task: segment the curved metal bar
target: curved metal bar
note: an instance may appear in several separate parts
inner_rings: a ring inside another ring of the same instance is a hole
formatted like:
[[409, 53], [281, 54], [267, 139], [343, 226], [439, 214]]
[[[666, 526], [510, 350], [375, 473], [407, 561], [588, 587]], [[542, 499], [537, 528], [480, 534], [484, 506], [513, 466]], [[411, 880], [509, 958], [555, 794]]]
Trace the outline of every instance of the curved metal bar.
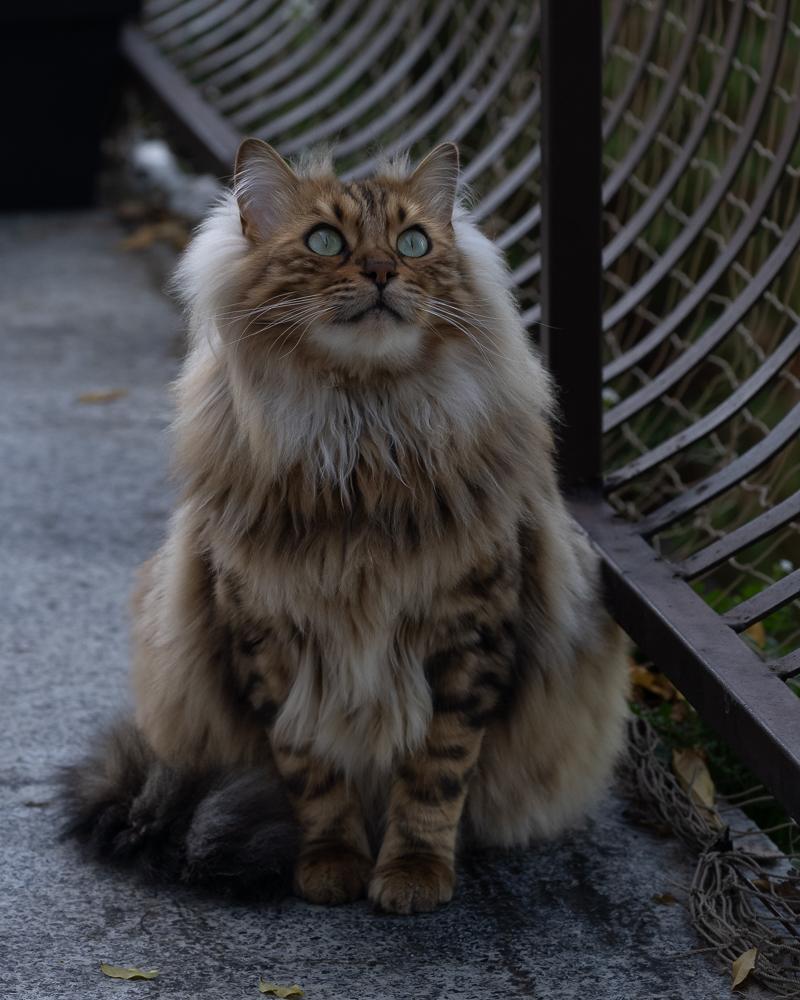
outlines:
[[[541, 206], [536, 204], [503, 231], [496, 241], [501, 248], [505, 250], [534, 229], [539, 223], [541, 219]], [[529, 278], [539, 273], [541, 266], [541, 256], [537, 254], [531, 258], [512, 272], [512, 277], [517, 284], [521, 284]]]
[[[539, 275], [541, 271], [541, 254], [537, 252], [515, 269], [512, 273], [512, 277], [515, 283], [519, 286], [524, 284], [531, 279]], [[506, 244], [501, 244], [505, 248]], [[537, 315], [536, 320], [540, 319]], [[505, 236], [505, 232], [501, 235]]]
[[632, 481], [661, 463], [667, 461], [692, 444], [711, 433], [736, 414], [753, 399], [800, 349], [800, 326], [796, 326], [758, 369], [719, 405], [689, 426], [607, 476], [604, 489], [610, 492]]
[[[719, 64], [710, 85], [703, 113], [698, 116], [688, 134], [681, 142], [681, 150], [645, 201], [624, 226], [605, 247], [603, 253], [603, 268], [607, 269], [625, 252], [649, 225], [685, 172], [704, 136], [729, 77], [738, 40], [741, 33], [744, 10], [744, 0], [738, 0], [730, 20], [724, 45], [725, 55]], [[707, 210], [708, 216], [713, 211], [712, 207]], [[777, 38], [777, 30], [772, 37]], [[775, 64], [773, 72], [778, 68]]]
[[736, 554], [795, 520], [800, 519], [800, 490], [790, 497], [695, 553], [690, 557], [675, 565], [676, 571], [686, 580], [692, 579], [721, 564]]
[[628, 0], [616, 0], [612, 11], [606, 22], [607, 25], [603, 33], [602, 46], [602, 53], [604, 60], [619, 32], [620, 27], [628, 10], [629, 4]]
[[532, 328], [540, 324], [541, 320], [541, 307], [538, 303], [522, 313], [521, 319], [525, 328], [530, 330]]
[[539, 19], [536, 15], [526, 26], [500, 70], [481, 89], [478, 97], [469, 107], [449, 128], [450, 137], [458, 142], [489, 110], [490, 106], [498, 96], [503, 87], [510, 80], [521, 57], [525, 58], [530, 44], [538, 31]]
[[[618, 323], [643, 300], [664, 277], [700, 235], [711, 216], [722, 200], [751, 148], [754, 136], [764, 113], [777, 69], [777, 51], [772, 51], [767, 62], [771, 72], [765, 69], [740, 134], [718, 179], [694, 213], [690, 221], [655, 264], [604, 314], [604, 330], [610, 329]], [[701, 277], [702, 293], [696, 288], [674, 309], [674, 315], [683, 317], [698, 304], [711, 286], [711, 274], [716, 279], [735, 258], [736, 254], [758, 222], [785, 165], [792, 153], [792, 147], [785, 138], [776, 155], [776, 160], [783, 160], [778, 170], [774, 161], [750, 211], [727, 245], [725, 250]], [[610, 379], [627, 370], [666, 339], [678, 323], [671, 316], [637, 344], [607, 366], [603, 376]], [[786, 135], [796, 135], [800, 119], [795, 112]], [[781, 33], [777, 28], [771, 37], [775, 49], [779, 48]], [[756, 203], [761, 207], [755, 212]], [[786, 13], [785, 1], [782, 10]]]
[[252, 0], [219, 0], [216, 4], [181, 25], [162, 35], [157, 39], [159, 47], [173, 59], [178, 51], [183, 47], [187, 46], [204, 33], [211, 31], [220, 25], [225, 24], [228, 18], [249, 4]]
[[741, 632], [773, 613], [800, 596], [800, 570], [796, 570], [770, 585], [751, 598], [741, 603], [721, 616], [724, 622], [737, 632]]
[[332, 115], [324, 122], [282, 144], [282, 150], [288, 154], [318, 142], [345, 127], [364, 112], [375, 108], [376, 102], [382, 99], [403, 77], [418, 60], [442, 26], [454, 6], [455, 0], [442, 0], [435, 9], [433, 14], [422, 30], [415, 35], [413, 41], [403, 52], [393, 65], [385, 67], [378, 81], [369, 89], [353, 100], [348, 102], [342, 110]]
[[[411, 13], [414, 4], [406, 0], [396, 7], [385, 1], [368, 5], [366, 16], [350, 31], [344, 33], [340, 44], [310, 71], [305, 72], [286, 86], [274, 88], [234, 113], [233, 120], [241, 127], [252, 128], [268, 113], [286, 105], [310, 92], [310, 96], [301, 104], [273, 120], [259, 125], [258, 130], [262, 135], [269, 131], [273, 135], [279, 134], [284, 117], [287, 123], [300, 121], [307, 115], [326, 106], [327, 102], [352, 83], [361, 71], [361, 67], [377, 56], [390, 43], [404, 21]], [[364, 48], [364, 43], [385, 13], [394, 10], [389, 20], [383, 23], [369, 45]], [[336, 73], [344, 66], [349, 68], [335, 76], [321, 89], [317, 89], [332, 73]], [[354, 75], [353, 66], [357, 64], [359, 69]], [[359, 53], [358, 58], [353, 60], [353, 53]], [[341, 82], [344, 77], [344, 87]]]
[[763, 466], [794, 439], [800, 429], [800, 404], [798, 404], [760, 441], [722, 469], [703, 480], [697, 485], [646, 516], [636, 524], [637, 531], [645, 537], [650, 537], [680, 518], [720, 495]]
[[[344, 70], [328, 82], [324, 89], [313, 94], [302, 103], [274, 118], [260, 124], [257, 131], [263, 134], [276, 136], [298, 125], [310, 116], [328, 107], [343, 93], [373, 67], [382, 54], [396, 39], [404, 24], [414, 12], [414, 2], [404, 2], [396, 7], [391, 17], [362, 52], [346, 66]], [[237, 122], [247, 122], [253, 127], [261, 115], [253, 116], [250, 108], [235, 116]], [[281, 93], [278, 105], [283, 107], [286, 103]]]
[[250, 23], [247, 31], [239, 31], [232, 41], [217, 46], [212, 50], [195, 59], [191, 68], [193, 79], [216, 86], [210, 79], [212, 75], [225, 69], [233, 73], [234, 80], [240, 78], [246, 71], [242, 65], [246, 56], [258, 50], [259, 57], [266, 41], [272, 42], [279, 34], [286, 41], [304, 29], [307, 23], [300, 19], [289, 16], [286, 5], [280, 0], [271, 0], [266, 9], [272, 12], [267, 16], [261, 16]]
[[612, 380], [630, 369], [666, 340], [671, 334], [702, 302], [725, 271], [734, 263], [739, 252], [761, 222], [767, 205], [780, 181], [800, 132], [800, 102], [798, 102], [782, 143], [747, 214], [735, 231], [729, 238], [723, 251], [700, 277], [689, 293], [681, 299], [673, 311], [636, 344], [604, 367], [604, 381]]
[[[659, 5], [652, 19], [649, 31], [638, 54], [636, 66], [626, 81], [625, 87], [605, 119], [602, 128], [603, 139], [607, 140], [614, 132], [640, 82], [653, 48], [657, 40], [666, 0], [659, 0]], [[536, 204], [499, 235], [496, 242], [504, 250], [538, 226], [541, 220], [541, 206]], [[541, 256], [536, 254], [517, 268], [512, 275], [515, 282], [520, 285], [538, 275], [541, 269]], [[604, 38], [604, 55], [610, 49], [618, 22]]]
[[461, 178], [463, 184], [469, 184], [486, 169], [495, 162], [511, 142], [513, 142], [539, 110], [541, 103], [541, 91], [538, 87], [519, 107], [503, 126], [502, 130], [492, 137], [488, 143], [478, 152], [464, 169]]
[[[608, 269], [613, 262], [641, 232], [657, 212], [667, 194], [685, 171], [711, 117], [717, 100], [727, 78], [742, 20], [744, 0], [737, 0], [737, 8], [728, 29], [727, 61], [723, 62], [715, 75], [705, 113], [697, 122], [682, 148], [681, 154], [633, 218], [603, 251], [603, 268]], [[685, 40], [679, 54], [680, 68], [670, 74], [670, 83], [656, 105], [656, 112], [631, 148], [627, 157], [603, 187], [603, 203], [608, 203], [626, 178], [635, 168], [670, 108], [690, 54]], [[501, 245], [505, 248], [539, 224], [542, 207], [535, 205], [502, 234]], [[514, 280], [520, 284], [538, 275], [541, 268], [541, 259], [537, 254], [519, 267], [513, 274]], [[699, 23], [704, 7], [699, 3], [695, 8], [694, 34], [686, 37], [694, 39], [699, 32]], [[603, 134], [606, 139], [616, 126], [613, 112], [603, 124]], [[652, 27], [645, 44], [654, 43], [658, 32]], [[623, 246], [620, 237], [623, 233], [629, 236], [629, 242]], [[632, 164], [629, 171], [622, 170], [626, 163]], [[642, 138], [647, 134], [648, 142], [642, 145]]]
[[[487, 145], [475, 158], [463, 175], [463, 183], [470, 183], [519, 133], [527, 122], [539, 109], [541, 102], [541, 92], [538, 87], [528, 100], [518, 109], [502, 133]], [[538, 203], [507, 229], [496, 241], [501, 248], [505, 250], [540, 221], [541, 211]], [[618, 32], [622, 19], [624, 4], [620, 3], [616, 6], [608, 27], [604, 33], [602, 44], [603, 56], [607, 54]], [[525, 174], [526, 178], [538, 169], [541, 159], [541, 150], [537, 147], [531, 154], [531, 169]], [[490, 211], [500, 203], [495, 202]], [[482, 218], [480, 212], [475, 218]]]
[[637, 53], [636, 64], [626, 80], [624, 87], [616, 99], [602, 125], [602, 134], [605, 142], [614, 132], [638, 87], [645, 72], [660, 32], [667, 0], [658, 0], [658, 5], [653, 15], [647, 35]]
[[[514, 3], [507, 5], [497, 19], [457, 81], [448, 87], [446, 93], [423, 114], [417, 117], [415, 124], [400, 137], [385, 147], [383, 155], [389, 154], [412, 147], [414, 143], [434, 129], [458, 100], [492, 55], [498, 42], [507, 17], [514, 12]], [[503, 67], [495, 76], [505, 79], [510, 75], [521, 51], [527, 45], [538, 21], [538, 13], [534, 13], [521, 37], [517, 39]], [[379, 161], [379, 156], [372, 156], [344, 175], [348, 180], [365, 175], [375, 169]], [[482, 93], [485, 98], [488, 85]], [[447, 135], [454, 133], [452, 127]]]
[[160, 16], [145, 21], [144, 28], [148, 35], [158, 40], [160, 35], [195, 18], [205, 11], [215, 6], [218, 0], [188, 0], [184, 2], [177, 4]]
[[[248, 80], [249, 74], [268, 63], [275, 53], [290, 50], [293, 40], [308, 28], [308, 21], [301, 18], [293, 18], [276, 32], [272, 17], [257, 25], [245, 35], [208, 56], [196, 69], [198, 76], [210, 74], [205, 81], [208, 86], [222, 88], [243, 80]], [[352, 13], [359, 5], [359, 0], [347, 0], [347, 2], [335, 4], [333, 13], [324, 19], [309, 40], [281, 60], [279, 67], [292, 63], [292, 69], [303, 65], [334, 37], [337, 31], [348, 22]]]
[[[471, 8], [468, 16], [460, 25], [445, 49], [440, 54], [426, 72], [389, 108], [378, 118], [367, 124], [356, 132], [338, 142], [336, 148], [337, 156], [346, 156], [373, 143], [393, 125], [400, 120], [423, 98], [428, 95], [444, 74], [449, 66], [462, 50], [463, 43], [472, 30], [478, 18], [488, 6], [488, 0], [479, 0]], [[512, 5], [508, 2], [496, 18], [501, 19], [508, 16]], [[367, 167], [374, 165], [374, 161], [369, 161]]]
[[604, 431], [613, 429], [655, 401], [670, 389], [723, 340], [763, 294], [800, 243], [800, 212], [750, 283], [715, 322], [695, 341], [688, 346], [675, 361], [656, 375], [649, 384], [632, 393], [605, 414]]
[[[496, 159], [519, 134], [538, 111], [541, 105], [541, 91], [538, 86], [528, 99], [524, 101], [505, 124], [501, 132], [496, 135], [475, 156], [462, 173], [462, 183], [469, 184], [495, 161]], [[604, 56], [607, 54], [618, 32], [626, 7], [624, 0], [618, 1], [609, 20], [609, 25], [604, 35], [602, 46]], [[514, 240], [502, 244], [504, 249]], [[659, 0], [663, 4], [667, 0]]]
[[147, 0], [144, 11], [144, 20], [152, 20], [181, 4], [184, 0]]
[[[270, 20], [275, 23], [282, 23], [288, 15], [285, 5], [278, 0], [249, 0], [245, 6], [223, 20], [215, 27], [180, 48], [172, 56], [178, 66], [187, 67], [211, 51], [213, 55], [219, 46], [232, 37], [239, 35], [258, 23], [277, 3], [277, 10]], [[191, 75], [194, 80], [199, 78], [196, 66], [191, 65]]]
[[541, 161], [541, 150], [538, 146], [533, 149], [511, 170], [507, 173], [502, 182], [481, 200], [472, 213], [474, 220], [479, 222], [502, 204], [536, 171]]
[[[300, 67], [308, 63], [337, 33], [344, 25], [349, 23], [351, 15], [358, 7], [363, 6], [361, 0], [349, 0], [338, 5], [334, 15], [323, 22], [318, 31], [308, 40], [275, 65], [270, 66], [257, 76], [246, 80], [222, 96], [217, 102], [221, 110], [233, 110], [249, 98], [258, 95], [289, 77]], [[260, 31], [253, 31], [257, 45], [253, 52], [212, 75], [206, 82], [217, 87], [227, 86], [245, 78], [248, 74], [267, 64], [274, 53], [282, 50], [294, 35], [290, 32], [286, 34], [279, 32], [269, 39], [262, 39]], [[305, 21], [286, 28], [296, 28], [295, 35], [307, 27]], [[380, 7], [381, 11], [386, 8], [386, 3], [370, 5]]]
[[705, 3], [693, 3], [691, 6], [692, 14], [685, 37], [667, 78], [667, 82], [658, 99], [650, 116], [636, 139], [631, 145], [622, 161], [603, 185], [602, 195], [604, 204], [608, 203], [633, 173], [643, 157], [651, 146], [656, 135], [672, 108], [677, 94], [683, 81], [685, 69], [695, 48], [703, 17], [707, 7]]

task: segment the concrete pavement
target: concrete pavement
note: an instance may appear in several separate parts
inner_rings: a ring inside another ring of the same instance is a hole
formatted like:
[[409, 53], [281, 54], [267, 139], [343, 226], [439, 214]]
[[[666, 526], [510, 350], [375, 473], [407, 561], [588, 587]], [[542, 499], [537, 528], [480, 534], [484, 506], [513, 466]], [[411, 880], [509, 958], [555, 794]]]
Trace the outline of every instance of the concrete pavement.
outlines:
[[[95, 726], [128, 703], [126, 609], [133, 567], [159, 543], [173, 498], [166, 471], [170, 402], [166, 388], [177, 367], [181, 316], [160, 291], [162, 272], [153, 254], [121, 251], [122, 233], [107, 214], [0, 218], [0, 872], [0, 997], [163, 997], [232, 1000], [256, 996], [259, 973], [273, 982], [302, 985], [309, 1000], [404, 1000], [408, 998], [478, 1000], [494, 996], [564, 1000], [721, 1000], [730, 996], [728, 972], [710, 956], [691, 952], [702, 947], [682, 907], [653, 901], [661, 892], [680, 896], [691, 878], [691, 860], [679, 845], [628, 823], [621, 800], [612, 797], [582, 829], [559, 842], [523, 852], [477, 856], [464, 864], [456, 901], [439, 913], [407, 919], [372, 915], [366, 903], [328, 911], [292, 899], [278, 906], [237, 906], [199, 900], [177, 889], [145, 887], [124, 876], [85, 865], [72, 845], [58, 842], [54, 774], [58, 766], [78, 756]], [[149, 982], [113, 982], [98, 973], [100, 961], [159, 968], [161, 977]], [[110, 402], [77, 402], [82, 393], [126, 392]]]

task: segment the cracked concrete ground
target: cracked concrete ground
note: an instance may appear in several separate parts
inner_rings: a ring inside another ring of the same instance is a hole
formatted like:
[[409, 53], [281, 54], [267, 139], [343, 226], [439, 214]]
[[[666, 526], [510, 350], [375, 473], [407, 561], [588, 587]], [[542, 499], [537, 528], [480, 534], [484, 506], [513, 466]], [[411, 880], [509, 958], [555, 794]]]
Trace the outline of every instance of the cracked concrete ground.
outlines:
[[[53, 998], [162, 997], [231, 1000], [256, 996], [259, 973], [278, 983], [299, 983], [310, 1000], [405, 1000], [412, 997], [475, 1000], [494, 997], [606, 1000], [721, 1000], [731, 995], [727, 970], [703, 952], [682, 905], [659, 905], [652, 897], [663, 892], [680, 897], [691, 876], [691, 860], [678, 844], [627, 823], [622, 801], [612, 796], [581, 830], [560, 841], [523, 852], [477, 856], [464, 864], [455, 902], [438, 913], [411, 918], [376, 917], [365, 903], [333, 910], [289, 900], [278, 906], [236, 906], [200, 900], [172, 888], [153, 888], [83, 863], [72, 846], [58, 841], [54, 778], [57, 767], [79, 755], [94, 727], [127, 704], [126, 606], [132, 571], [161, 539], [173, 495], [167, 476], [168, 383], [176, 372], [181, 317], [160, 291], [161, 273], [150, 256], [120, 250], [121, 232], [107, 214], [0, 218], [0, 817], [0, 997]], [[97, 971], [100, 961], [156, 967], [162, 975], [152, 982], [112, 982]], [[105, 404], [77, 402], [80, 394], [123, 388], [127, 394]]]

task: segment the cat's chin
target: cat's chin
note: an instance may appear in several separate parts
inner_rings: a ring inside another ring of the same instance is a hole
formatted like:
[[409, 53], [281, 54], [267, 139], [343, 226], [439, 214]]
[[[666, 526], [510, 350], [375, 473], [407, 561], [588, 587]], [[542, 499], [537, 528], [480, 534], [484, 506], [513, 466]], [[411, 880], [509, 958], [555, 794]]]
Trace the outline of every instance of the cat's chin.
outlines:
[[309, 334], [310, 343], [323, 358], [337, 364], [352, 365], [362, 368], [371, 366], [404, 370], [411, 366], [421, 355], [424, 333], [417, 325], [408, 322], [385, 310], [381, 311], [371, 310], [355, 321], [344, 323], [322, 324], [312, 329]]

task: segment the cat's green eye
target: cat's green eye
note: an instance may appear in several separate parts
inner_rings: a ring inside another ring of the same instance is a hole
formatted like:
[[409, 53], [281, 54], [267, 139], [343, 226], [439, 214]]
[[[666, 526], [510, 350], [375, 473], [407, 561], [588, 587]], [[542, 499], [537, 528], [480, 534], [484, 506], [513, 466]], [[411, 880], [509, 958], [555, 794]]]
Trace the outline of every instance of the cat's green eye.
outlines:
[[335, 256], [342, 252], [344, 245], [344, 240], [340, 233], [332, 227], [326, 226], [319, 226], [310, 233], [306, 241], [308, 247], [317, 254], [324, 256]]
[[430, 249], [430, 243], [426, 235], [421, 229], [415, 228], [410, 228], [399, 235], [397, 242], [397, 248], [400, 254], [407, 257], [420, 257], [425, 255]]

